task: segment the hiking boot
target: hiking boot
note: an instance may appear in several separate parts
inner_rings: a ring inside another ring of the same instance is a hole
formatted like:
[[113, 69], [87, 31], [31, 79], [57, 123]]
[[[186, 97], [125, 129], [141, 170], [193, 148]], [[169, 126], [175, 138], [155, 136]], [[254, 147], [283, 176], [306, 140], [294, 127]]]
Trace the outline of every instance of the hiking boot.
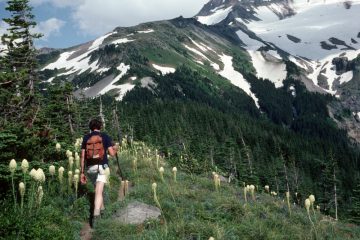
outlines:
[[98, 223], [98, 222], [101, 218], [99, 214], [98, 216], [94, 216], [92, 219], [92, 221], [91, 228], [94, 229]]

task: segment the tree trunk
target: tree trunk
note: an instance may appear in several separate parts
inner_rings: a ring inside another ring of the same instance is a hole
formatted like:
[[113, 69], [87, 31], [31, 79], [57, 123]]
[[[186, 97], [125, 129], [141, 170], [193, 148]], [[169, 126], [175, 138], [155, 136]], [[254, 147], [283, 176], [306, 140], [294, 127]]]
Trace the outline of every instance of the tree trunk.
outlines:
[[336, 181], [335, 168], [333, 173], [334, 187], [334, 193], [335, 209], [335, 219], [338, 220], [338, 213], [337, 198], [337, 192]]

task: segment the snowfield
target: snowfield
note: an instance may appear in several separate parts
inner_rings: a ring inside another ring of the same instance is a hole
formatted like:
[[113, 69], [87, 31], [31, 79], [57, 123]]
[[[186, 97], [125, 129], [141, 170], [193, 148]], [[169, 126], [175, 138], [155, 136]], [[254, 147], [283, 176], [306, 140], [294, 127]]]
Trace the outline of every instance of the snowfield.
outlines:
[[152, 64], [152, 65], [155, 69], [160, 71], [162, 74], [163, 75], [170, 74], [168, 73], [173, 73], [177, 70], [174, 68], [170, 67], [166, 67], [155, 64]]
[[220, 75], [227, 79], [234, 85], [240, 88], [246, 92], [254, 101], [257, 107], [260, 108], [258, 103], [258, 99], [255, 95], [255, 94], [251, 92], [251, 87], [249, 83], [245, 80], [241, 73], [237, 72], [233, 67], [232, 57], [224, 54], [219, 56], [224, 64], [224, 69], [218, 73], [220, 74]]
[[197, 19], [200, 22], [205, 25], [213, 25], [218, 23], [224, 20], [232, 10], [232, 5], [231, 7], [225, 8], [220, 8], [214, 9], [212, 14], [208, 16], [198, 16]]

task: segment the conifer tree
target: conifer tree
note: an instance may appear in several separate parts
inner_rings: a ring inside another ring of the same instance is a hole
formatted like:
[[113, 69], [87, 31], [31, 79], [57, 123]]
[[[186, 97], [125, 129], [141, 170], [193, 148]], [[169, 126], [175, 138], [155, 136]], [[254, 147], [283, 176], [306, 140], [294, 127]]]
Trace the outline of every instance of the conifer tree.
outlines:
[[6, 10], [10, 12], [11, 16], [2, 20], [9, 25], [7, 32], [1, 38], [2, 43], [6, 46], [6, 50], [0, 60], [0, 76], [1, 96], [2, 114], [6, 122], [7, 119], [17, 120], [21, 119], [27, 121], [32, 119], [37, 111], [34, 110], [35, 83], [37, 79], [36, 66], [37, 64], [33, 40], [42, 36], [31, 31], [36, 25], [33, 14], [31, 13], [32, 9], [29, 5], [29, 0], [8, 0]]
[[353, 191], [353, 195], [351, 199], [351, 209], [349, 210], [350, 216], [350, 220], [355, 223], [359, 225], [360, 225], [360, 179], [358, 179], [356, 188]]

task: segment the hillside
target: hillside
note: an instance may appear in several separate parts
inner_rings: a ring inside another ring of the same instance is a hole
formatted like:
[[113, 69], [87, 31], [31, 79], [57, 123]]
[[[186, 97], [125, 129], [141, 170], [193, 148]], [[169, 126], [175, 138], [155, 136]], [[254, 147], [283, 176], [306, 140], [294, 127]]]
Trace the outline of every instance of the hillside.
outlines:
[[[171, 169], [179, 164], [179, 159], [173, 158], [163, 158], [156, 155], [156, 150], [147, 147], [143, 142], [133, 142], [131, 147], [124, 142], [119, 157], [123, 175], [129, 182], [130, 187], [124, 199], [119, 201], [118, 197], [120, 184], [116, 168], [116, 158], [111, 158], [111, 170], [110, 183], [107, 187], [105, 204], [106, 208], [102, 217], [97, 223], [93, 231], [86, 230], [86, 223], [88, 219], [89, 203], [88, 198], [90, 189], [80, 185], [77, 193], [75, 185], [70, 180], [71, 186], [66, 187], [69, 177], [68, 170], [75, 170], [69, 168], [68, 161], [62, 161], [54, 162], [56, 171], [53, 177], [47, 169], [49, 165], [31, 163], [30, 167], [43, 168], [47, 179], [43, 183], [39, 183], [27, 174], [25, 174], [27, 184], [43, 184], [44, 195], [40, 206], [34, 205], [34, 211], [29, 211], [31, 221], [19, 220], [23, 213], [18, 211], [14, 212], [13, 207], [7, 208], [0, 213], [1, 239], [22, 239], [53, 236], [51, 238], [74, 239], [80, 239], [80, 228], [83, 234], [91, 234], [93, 239], [208, 239], [212, 237], [218, 239], [288, 239], [290, 235], [292, 239], [358, 239], [360, 235], [360, 228], [354, 225], [335, 220], [320, 213], [315, 206], [315, 212], [310, 208], [309, 216], [303, 204], [305, 197], [297, 199], [293, 192], [290, 201], [291, 214], [290, 215], [284, 194], [270, 195], [261, 185], [257, 185], [254, 194], [247, 190], [245, 201], [243, 184], [251, 184], [251, 182], [242, 183], [239, 179], [228, 183], [222, 181], [216, 188], [211, 171], [205, 171], [196, 175], [186, 169], [178, 170], [175, 179]], [[134, 201], [144, 203], [161, 209], [161, 215], [158, 219], [150, 220], [140, 224], [125, 224], [120, 222], [119, 213]], [[31, 188], [25, 192], [24, 213], [30, 210]], [[63, 177], [64, 186], [59, 183], [57, 169], [61, 166], [65, 166], [65, 173]], [[22, 180], [20, 169], [16, 169], [15, 183]], [[157, 183], [156, 192], [156, 199], [154, 198], [153, 183]], [[160, 166], [165, 169], [162, 179], [159, 171]], [[58, 154], [65, 157], [65, 149], [61, 149]], [[270, 185], [269, 191], [274, 191], [275, 185]], [[76, 149], [72, 149], [73, 154], [77, 153]], [[318, 205], [316, 199], [314, 205]]]

